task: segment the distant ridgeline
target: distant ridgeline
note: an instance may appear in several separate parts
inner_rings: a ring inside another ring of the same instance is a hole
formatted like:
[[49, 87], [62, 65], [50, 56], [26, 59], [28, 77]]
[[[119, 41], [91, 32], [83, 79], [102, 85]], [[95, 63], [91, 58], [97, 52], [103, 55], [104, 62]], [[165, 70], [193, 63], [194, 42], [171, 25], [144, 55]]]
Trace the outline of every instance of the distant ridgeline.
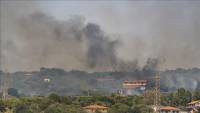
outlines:
[[[62, 69], [50, 68], [41, 68], [40, 71], [26, 72], [16, 72], [10, 74], [11, 78], [11, 82], [10, 87], [14, 89], [17, 89], [19, 94], [24, 95], [46, 95], [52, 93], [57, 93], [61, 95], [85, 95], [104, 94], [108, 94], [115, 93], [122, 89], [123, 82], [129, 80], [147, 80], [148, 82], [146, 90], [154, 88], [154, 80], [150, 79], [155, 75], [155, 72], [151, 70], [135, 70], [131, 72], [96, 72], [90, 73], [83, 71], [71, 70], [73, 71], [66, 71]], [[160, 72], [161, 80], [161, 91], [165, 92], [169, 91], [173, 91], [179, 88], [184, 88], [190, 90], [200, 90], [200, 69], [196, 68], [191, 69], [183, 69], [169, 70]], [[3, 74], [2, 70], [0, 74], [2, 79]]]

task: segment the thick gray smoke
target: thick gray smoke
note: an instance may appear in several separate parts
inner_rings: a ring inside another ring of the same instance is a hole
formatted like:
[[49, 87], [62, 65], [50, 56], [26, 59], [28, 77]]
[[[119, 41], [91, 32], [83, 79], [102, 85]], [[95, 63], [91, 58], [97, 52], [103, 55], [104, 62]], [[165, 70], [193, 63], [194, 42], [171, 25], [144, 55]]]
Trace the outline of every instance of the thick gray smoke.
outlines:
[[118, 43], [118, 41], [117, 40], [111, 41], [109, 39], [103, 32], [98, 25], [89, 23], [84, 29], [84, 33], [85, 33], [88, 40], [88, 46], [87, 59], [90, 67], [94, 67], [98, 65], [105, 68], [109, 68], [107, 67], [110, 66], [116, 65], [118, 61], [117, 60], [115, 52], [116, 47]]
[[[102, 71], [121, 70], [122, 66], [127, 68], [128, 67], [134, 69], [136, 66], [136, 64], [126, 62], [118, 58], [116, 54], [116, 46], [119, 45], [120, 41], [112, 38], [102, 30], [100, 26], [96, 24], [92, 23], [86, 23], [84, 17], [78, 16], [73, 16], [66, 20], [59, 20], [54, 17], [44, 13], [40, 11], [34, 11], [29, 14], [24, 15], [15, 17], [13, 23], [14, 28], [10, 31], [7, 27], [3, 28], [9, 31], [5, 31], [7, 32], [11, 32], [16, 36], [7, 39], [3, 38], [4, 47], [3, 51], [7, 51], [7, 53], [4, 53], [6, 68], [10, 70], [14, 69], [19, 70], [29, 70], [38, 69], [41, 67], [56, 67], [68, 69], [74, 69], [98, 71]], [[11, 64], [16, 64], [18, 61], [21, 65], [16, 66]], [[9, 43], [10, 46], [8, 46], [4, 43]], [[3, 37], [7, 37], [5, 34]]]
[[187, 69], [189, 70], [182, 69], [170, 70], [163, 72], [162, 71], [161, 82], [162, 86], [166, 87], [170, 90], [176, 90], [178, 88], [185, 88], [191, 90], [199, 90], [200, 82], [200, 69], [196, 68], [192, 68], [194, 69]]
[[[127, 64], [126, 66], [122, 66], [128, 68], [130, 64], [134, 67], [143, 67], [148, 59], [151, 58], [165, 59], [165, 63], [161, 66], [162, 70], [167, 68], [172, 69], [179, 67], [185, 68], [200, 67], [200, 62], [199, 58], [200, 52], [198, 52], [200, 40], [199, 35], [200, 21], [200, 2], [137, 2], [127, 1], [120, 5], [116, 2], [106, 2], [107, 6], [103, 3], [94, 2], [93, 5], [98, 7], [90, 7], [83, 2], [83, 4], [68, 5], [68, 2], [63, 2], [64, 8], [61, 1], [57, 3], [61, 5], [54, 4], [53, 6], [49, 5], [52, 2], [43, 2], [10, 1], [1, 1], [1, 35], [3, 48], [2, 53], [5, 59], [5, 64], [11, 71], [24, 70], [34, 70], [43, 66], [46, 67], [59, 67], [67, 69], [91, 70], [89, 68], [94, 67], [99, 68], [96, 70], [112, 69], [113, 65], [117, 67], [123, 67], [120, 65]], [[77, 16], [73, 17], [69, 14], [82, 14], [85, 18]], [[60, 8], [67, 12], [67, 14], [61, 12]], [[116, 48], [119, 42], [115, 40], [120, 40], [120, 46]], [[60, 10], [51, 10], [54, 7]], [[83, 13], [78, 13], [79, 10]], [[95, 24], [89, 24], [90, 22]], [[53, 13], [51, 17], [51, 12]]]
[[89, 46], [87, 54], [88, 57], [87, 58], [90, 67], [93, 67], [98, 65], [106, 67], [110, 65], [111, 64], [115, 64], [117, 63], [117, 59], [115, 53], [115, 48], [118, 43], [118, 41], [117, 40], [113, 41], [109, 41], [109, 38], [106, 36], [105, 36], [103, 32], [98, 25], [89, 23], [84, 29], [84, 33], [85, 33], [88, 40], [88, 46]]
[[[83, 11], [82, 16], [70, 16], [66, 14], [68, 18], [60, 19], [56, 16], [46, 12], [53, 6], [41, 7], [42, 2], [10, 1], [12, 2], [1, 1], [1, 14], [0, 18], [1, 26], [1, 51], [2, 49], [1, 59], [3, 62], [3, 67], [10, 71], [26, 70], [35, 70], [41, 67], [54, 67], [68, 69], [74, 69], [90, 71], [106, 71], [110, 70], [131, 71], [138, 69], [140, 69], [147, 73], [153, 72], [158, 68], [166, 69], [167, 68], [171, 69], [180, 67], [185, 68], [200, 67], [200, 51], [198, 51], [200, 48], [200, 2], [147, 2], [143, 3], [128, 1], [121, 5], [117, 5], [113, 2], [109, 5], [94, 3], [93, 5], [99, 6], [96, 8], [87, 6], [87, 8], [82, 10], [81, 4], [80, 6], [69, 7], [65, 6], [64, 8], [68, 13], [73, 11], [77, 14], [76, 10]], [[187, 87], [191, 82], [194, 90], [198, 85], [199, 79], [198, 75], [191, 76], [190, 82], [186, 82], [186, 76], [180, 79], [176, 76], [171, 75], [165, 79], [167, 84], [168, 83], [174, 84], [179, 87]], [[65, 13], [61, 13], [62, 17], [65, 17]], [[60, 7], [55, 5], [55, 9]], [[65, 2], [66, 6], [69, 2]], [[57, 12], [53, 9], [58, 14], [59, 10]]]
[[[112, 64], [116, 63], [115, 47], [118, 41], [116, 40], [112, 41], [108, 38], [97, 24], [89, 23], [85, 23], [82, 17], [76, 16], [68, 20], [64, 21], [59, 21], [50, 16], [44, 14], [40, 12], [36, 12], [28, 16], [19, 19], [19, 29], [24, 38], [23, 41], [27, 44], [24, 50], [28, 56], [26, 57], [32, 58], [37, 64], [47, 66], [49, 62], [51, 62], [59, 65], [61, 63], [71, 65], [67, 63], [75, 64], [72, 62], [76, 62], [80, 63], [80, 66], [84, 66], [83, 68], [104, 69]], [[69, 56], [72, 57], [73, 58], [69, 58]]]

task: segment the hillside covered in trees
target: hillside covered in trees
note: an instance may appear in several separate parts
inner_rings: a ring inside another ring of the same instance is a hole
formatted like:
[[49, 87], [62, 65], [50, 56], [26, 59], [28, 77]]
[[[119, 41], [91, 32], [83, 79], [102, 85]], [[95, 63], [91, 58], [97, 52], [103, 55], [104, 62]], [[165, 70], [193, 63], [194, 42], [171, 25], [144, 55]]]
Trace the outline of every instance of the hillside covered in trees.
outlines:
[[[60, 96], [56, 94], [51, 94], [48, 96], [38, 96], [28, 97], [10, 98], [6, 100], [0, 100], [0, 106], [4, 108], [5, 108], [12, 113], [86, 113], [83, 109], [83, 107], [89, 105], [94, 104], [106, 106], [108, 107], [108, 113], [153, 113], [153, 111], [151, 107], [152, 104], [153, 106], [153, 95], [152, 91], [149, 91], [144, 94], [139, 96], [138, 95], [126, 96], [122, 96], [115, 94], [105, 96], [101, 95], [87, 96]], [[200, 93], [199, 91], [193, 92], [191, 92], [182, 88], [181, 88], [176, 91], [169, 93], [162, 93], [161, 96], [161, 105], [164, 106], [172, 106], [180, 108], [182, 110], [186, 110], [186, 108], [187, 104], [193, 100], [199, 100], [200, 98]], [[98, 111], [95, 112], [99, 113]]]
[[[60, 95], [83, 95], [86, 93], [90, 92], [90, 94], [103, 94], [107, 95], [108, 94], [115, 93], [122, 88], [123, 81], [128, 80], [137, 80], [144, 79], [148, 80], [147, 90], [153, 89], [154, 85], [154, 81], [153, 77], [156, 73], [153, 69], [145, 68], [141, 70], [126, 71], [108, 72], [93, 72], [91, 73], [83, 71], [79, 71], [75, 70], [67, 71], [62, 69], [52, 68], [42, 68], [38, 71], [28, 72], [21, 72], [9, 73], [10, 77], [10, 87], [11, 92], [15, 90], [21, 95], [25, 95], [29, 96], [36, 95], [48, 95], [52, 93], [56, 93]], [[184, 88], [191, 91], [200, 90], [200, 69], [196, 68], [191, 69], [183, 69], [169, 70], [160, 72], [161, 80], [161, 92], [168, 92], [177, 90], [179, 88]], [[1, 77], [2, 82], [6, 74], [3, 72], [1, 72]]]

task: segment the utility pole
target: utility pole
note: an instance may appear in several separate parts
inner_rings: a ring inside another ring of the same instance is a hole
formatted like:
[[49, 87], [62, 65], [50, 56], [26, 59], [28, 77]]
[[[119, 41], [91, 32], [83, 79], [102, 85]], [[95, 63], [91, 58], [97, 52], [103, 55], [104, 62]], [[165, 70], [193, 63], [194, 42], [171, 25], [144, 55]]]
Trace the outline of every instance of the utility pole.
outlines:
[[154, 95], [155, 93], [154, 98], [154, 104], [156, 109], [156, 113], [159, 113], [160, 105], [160, 75], [158, 71], [155, 76], [155, 88]]

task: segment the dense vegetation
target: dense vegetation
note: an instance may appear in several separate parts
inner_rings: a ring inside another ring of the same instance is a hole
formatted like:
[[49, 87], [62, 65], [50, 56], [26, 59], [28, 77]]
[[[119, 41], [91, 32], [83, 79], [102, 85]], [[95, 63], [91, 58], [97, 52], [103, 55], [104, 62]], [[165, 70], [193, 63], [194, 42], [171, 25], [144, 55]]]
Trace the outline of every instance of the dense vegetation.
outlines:
[[[142, 95], [138, 96], [139, 95], [127, 96], [121, 96], [117, 94], [113, 94], [108, 96], [103, 95], [85, 96], [60, 96], [56, 94], [51, 94], [48, 96], [43, 96], [23, 97], [11, 98], [6, 100], [2, 100], [1, 99], [0, 104], [1, 108], [3, 106], [10, 109], [11, 110], [15, 113], [85, 113], [85, 112], [82, 108], [82, 107], [87, 105], [94, 104], [104, 105], [109, 107], [108, 113], [149, 113], [153, 112], [151, 108], [150, 107], [153, 103], [153, 93], [152, 91], [148, 91]], [[185, 108], [186, 105], [192, 100], [196, 100], [200, 99], [200, 91], [197, 91], [192, 93], [182, 88], [174, 92], [170, 93], [162, 93], [161, 96], [161, 103], [162, 105], [175, 106], [181, 108]]]
[[[10, 87], [16, 89], [21, 95], [32, 96], [37, 95], [41, 95], [46, 96], [52, 93], [55, 93], [61, 95], [82, 95], [89, 90], [92, 94], [95, 91], [99, 91], [105, 94], [111, 95], [109, 94], [114, 93], [121, 89], [122, 89], [122, 85], [123, 81], [128, 80], [137, 80], [144, 79], [148, 80], [148, 84], [147, 89], [149, 90], [154, 88], [154, 82], [153, 78], [155, 74], [154, 68], [149, 68], [148, 67], [141, 69], [137, 69], [129, 71], [111, 72], [97, 72], [89, 73], [84, 71], [80, 71], [74, 70], [69, 71], [61, 69], [51, 68], [42, 68], [38, 71], [28, 72], [20, 72], [10, 73], [11, 82]], [[183, 87], [188, 90], [200, 90], [200, 69], [196, 68], [191, 69], [182, 69], [170, 70], [164, 71], [160, 73], [161, 77], [161, 91], [165, 92], [174, 91], [179, 88]], [[50, 82], [45, 82], [44, 79], [46, 78], [50, 79]], [[3, 75], [5, 73], [0, 72], [0, 75]], [[14, 92], [14, 90], [12, 89], [9, 91]]]

